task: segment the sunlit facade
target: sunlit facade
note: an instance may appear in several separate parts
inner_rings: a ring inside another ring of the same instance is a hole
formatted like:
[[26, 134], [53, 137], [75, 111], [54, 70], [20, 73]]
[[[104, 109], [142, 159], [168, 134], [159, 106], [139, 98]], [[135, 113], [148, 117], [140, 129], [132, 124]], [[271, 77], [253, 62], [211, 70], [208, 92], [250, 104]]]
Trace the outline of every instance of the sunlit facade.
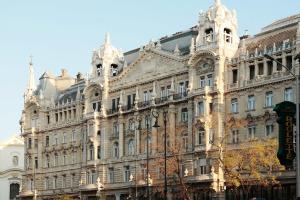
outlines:
[[[152, 41], [142, 47], [123, 53], [110, 43], [109, 35], [106, 35], [104, 44], [93, 52], [91, 72], [86, 77], [79, 73], [74, 79], [64, 69], [58, 77], [48, 72], [43, 73], [37, 88], [34, 83], [33, 66], [30, 62], [30, 78], [25, 94], [24, 108], [21, 121], [22, 135], [25, 140], [25, 171], [21, 195], [21, 199], [50, 199], [63, 195], [84, 199], [125, 199], [138, 197], [144, 199], [146, 184], [146, 143], [149, 142], [149, 156], [151, 184], [152, 189], [163, 180], [161, 176], [161, 166], [155, 166], [155, 160], [162, 155], [162, 148], [164, 134], [163, 111], [167, 111], [167, 142], [169, 147], [174, 147], [181, 152], [183, 159], [180, 165], [180, 170], [185, 182], [195, 188], [194, 199], [222, 198], [221, 193], [226, 189], [222, 169], [216, 164], [214, 155], [215, 149], [213, 145], [215, 140], [229, 134], [228, 143], [233, 146], [237, 146], [242, 142], [255, 138], [275, 137], [278, 128], [272, 106], [284, 100], [295, 101], [293, 78], [285, 69], [264, 58], [263, 54], [268, 53], [294, 71], [298, 65], [293, 58], [300, 49], [300, 15], [292, 16], [272, 23], [255, 36], [237, 36], [238, 25], [235, 12], [228, 9], [217, 0], [206, 12], [200, 12], [198, 25], [187, 30]], [[226, 131], [226, 120], [241, 118], [248, 120], [248, 126]], [[295, 171], [289, 171], [283, 176], [285, 184], [294, 184]], [[169, 199], [176, 197], [176, 188], [169, 187]], [[158, 122], [159, 128], [153, 127], [155, 120], [152, 111], [159, 113]]]

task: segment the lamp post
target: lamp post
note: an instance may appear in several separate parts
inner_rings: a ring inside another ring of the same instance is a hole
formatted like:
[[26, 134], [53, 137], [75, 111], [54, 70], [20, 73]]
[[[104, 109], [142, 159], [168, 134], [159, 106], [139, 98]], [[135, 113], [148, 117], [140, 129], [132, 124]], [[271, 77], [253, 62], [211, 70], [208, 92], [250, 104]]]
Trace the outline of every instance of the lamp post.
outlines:
[[[166, 131], [167, 115], [167, 111], [163, 111], [164, 128], [164, 173], [164, 199], [167, 200], [167, 136]], [[152, 111], [153, 118], [154, 116], [155, 118], [155, 125], [154, 123], [153, 127], [157, 128], [161, 127], [158, 125], [158, 121], [159, 113], [156, 111]]]
[[[296, 93], [295, 91], [296, 97], [296, 198], [300, 200], [300, 148], [299, 121], [299, 72], [300, 71], [296, 70], [296, 73], [292, 72], [289, 68], [278, 61], [273, 57], [267, 54], [264, 54], [264, 57], [276, 62], [278, 64], [283, 67], [295, 78], [296, 84]], [[299, 65], [300, 63], [300, 53], [298, 53], [294, 58], [294, 59], [299, 61]]]

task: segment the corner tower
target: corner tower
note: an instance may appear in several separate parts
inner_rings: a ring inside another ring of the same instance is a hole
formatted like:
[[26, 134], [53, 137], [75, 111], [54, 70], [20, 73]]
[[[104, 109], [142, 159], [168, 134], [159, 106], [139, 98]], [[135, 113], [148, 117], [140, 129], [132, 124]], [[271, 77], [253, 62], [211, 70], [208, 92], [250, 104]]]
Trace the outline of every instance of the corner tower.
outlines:
[[214, 5], [209, 8], [206, 12], [201, 12], [199, 16], [198, 33], [196, 40], [196, 50], [211, 50], [221, 55], [223, 54], [227, 57], [232, 57], [235, 53], [238, 48], [239, 40], [237, 33], [237, 21], [235, 9], [231, 11], [221, 4], [221, 0], [215, 0]]

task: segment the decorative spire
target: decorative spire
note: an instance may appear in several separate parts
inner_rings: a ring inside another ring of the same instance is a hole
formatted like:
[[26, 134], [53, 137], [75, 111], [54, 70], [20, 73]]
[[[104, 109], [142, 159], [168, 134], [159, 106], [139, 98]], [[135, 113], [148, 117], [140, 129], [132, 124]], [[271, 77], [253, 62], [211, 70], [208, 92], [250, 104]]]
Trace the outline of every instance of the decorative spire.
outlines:
[[32, 56], [30, 56], [29, 69], [29, 77], [27, 87], [25, 93], [25, 101], [32, 96], [35, 89], [34, 71], [33, 67]]
[[104, 45], [110, 45], [110, 34], [108, 32], [105, 34], [105, 38]]

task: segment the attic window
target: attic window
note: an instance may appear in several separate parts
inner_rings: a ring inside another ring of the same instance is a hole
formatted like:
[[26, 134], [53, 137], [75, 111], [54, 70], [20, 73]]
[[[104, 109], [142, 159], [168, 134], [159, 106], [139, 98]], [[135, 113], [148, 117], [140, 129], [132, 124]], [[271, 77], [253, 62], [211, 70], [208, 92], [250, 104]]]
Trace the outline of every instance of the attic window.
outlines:
[[37, 114], [37, 111], [35, 110], [32, 112], [35, 114]]
[[100, 64], [96, 65], [96, 67], [98, 76], [100, 76], [102, 73], [102, 64]]
[[224, 40], [228, 43], [232, 43], [232, 31], [230, 29], [226, 28], [224, 30]]
[[113, 63], [112, 65], [111, 63], [111, 70], [112, 76], [116, 76], [118, 73], [118, 65]]
[[95, 97], [98, 97], [99, 95], [99, 93], [97, 91], [95, 94]]
[[213, 29], [211, 28], [209, 28], [205, 30], [205, 39], [204, 37], [205, 42], [212, 42], [213, 40]]

